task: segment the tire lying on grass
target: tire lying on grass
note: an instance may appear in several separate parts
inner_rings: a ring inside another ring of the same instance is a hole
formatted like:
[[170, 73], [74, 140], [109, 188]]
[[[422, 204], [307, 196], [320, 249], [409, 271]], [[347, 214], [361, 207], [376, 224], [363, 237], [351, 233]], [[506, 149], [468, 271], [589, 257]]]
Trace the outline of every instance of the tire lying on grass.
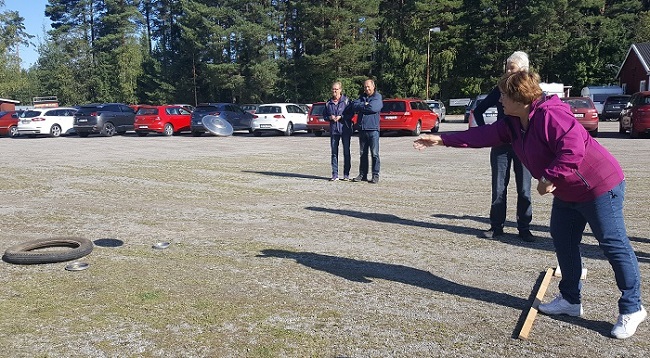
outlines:
[[[4, 252], [3, 260], [10, 263], [19, 264], [35, 264], [50, 263], [66, 261], [77, 259], [87, 255], [93, 250], [93, 244], [89, 239], [74, 237], [56, 237], [54, 238], [35, 240], [16, 245], [9, 248]], [[41, 250], [42, 249], [59, 247], [70, 248], [63, 250]]]

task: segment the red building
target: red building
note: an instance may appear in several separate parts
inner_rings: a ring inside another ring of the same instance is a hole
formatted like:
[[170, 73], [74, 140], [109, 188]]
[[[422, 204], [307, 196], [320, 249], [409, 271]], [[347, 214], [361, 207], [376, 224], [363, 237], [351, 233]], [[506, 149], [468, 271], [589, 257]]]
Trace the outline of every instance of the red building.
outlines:
[[8, 99], [0, 98], [0, 111], [11, 111], [15, 110], [15, 106], [20, 103], [20, 101], [12, 100]]
[[633, 94], [640, 91], [646, 91], [649, 89], [650, 77], [650, 42], [646, 43], [640, 43], [632, 44], [617, 74], [621, 86], [625, 94]]

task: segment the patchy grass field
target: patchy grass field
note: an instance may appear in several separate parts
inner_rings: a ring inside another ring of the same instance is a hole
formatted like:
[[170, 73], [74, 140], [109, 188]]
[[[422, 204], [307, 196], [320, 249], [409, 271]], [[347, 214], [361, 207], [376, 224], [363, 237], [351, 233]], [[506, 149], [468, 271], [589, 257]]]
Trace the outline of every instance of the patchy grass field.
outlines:
[[[617, 292], [612, 271], [589, 231], [584, 238], [583, 255], [588, 274], [584, 286], [584, 318], [537, 317], [528, 341], [515, 338], [532, 301], [532, 293], [546, 268], [557, 265], [548, 231], [551, 198], [534, 195], [533, 233], [539, 237], [537, 243], [525, 243], [516, 238], [514, 195], [510, 195], [508, 234], [499, 240], [479, 239], [477, 234], [488, 227], [490, 192], [489, 150], [434, 148], [421, 153], [411, 148], [412, 136], [384, 136], [381, 140], [381, 180], [379, 184], [330, 182], [329, 138], [303, 134], [292, 137], [238, 134], [228, 138], [178, 136], [141, 138], [131, 135], [108, 138], [0, 138], [1, 163], [0, 250], [31, 239], [73, 235], [89, 238], [97, 244], [91, 254], [83, 259], [91, 268], [77, 272], [64, 271], [65, 263], [23, 266], [0, 262], [0, 356], [19, 357], [520, 357], [647, 357], [650, 353], [650, 322], [643, 323], [635, 336], [622, 342], [607, 337], [617, 316]], [[617, 133], [618, 123], [601, 123], [600, 141], [618, 157], [627, 175], [626, 217], [629, 233], [640, 261], [646, 305], [650, 305], [650, 235], [648, 213], [650, 206], [650, 139], [633, 140]], [[358, 139], [353, 138], [353, 177], [358, 173]], [[464, 130], [466, 123], [443, 123], [441, 131]], [[152, 250], [152, 243], [170, 241], [168, 250]], [[558, 292], [555, 278], [545, 297]]]

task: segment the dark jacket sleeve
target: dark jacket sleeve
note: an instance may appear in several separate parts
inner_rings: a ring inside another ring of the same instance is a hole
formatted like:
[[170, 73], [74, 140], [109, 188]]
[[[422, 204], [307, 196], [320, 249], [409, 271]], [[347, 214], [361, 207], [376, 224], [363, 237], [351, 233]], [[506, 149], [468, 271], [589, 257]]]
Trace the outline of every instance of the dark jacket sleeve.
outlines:
[[325, 103], [325, 106], [323, 110], [322, 115], [324, 119], [329, 120], [331, 115], [329, 108], [329, 101]]
[[496, 106], [500, 99], [500, 91], [498, 87], [495, 87], [487, 96], [487, 97], [480, 102], [476, 107], [473, 112], [473, 113], [477, 126], [481, 126], [485, 125], [485, 121], [483, 117], [484, 112], [489, 108]]

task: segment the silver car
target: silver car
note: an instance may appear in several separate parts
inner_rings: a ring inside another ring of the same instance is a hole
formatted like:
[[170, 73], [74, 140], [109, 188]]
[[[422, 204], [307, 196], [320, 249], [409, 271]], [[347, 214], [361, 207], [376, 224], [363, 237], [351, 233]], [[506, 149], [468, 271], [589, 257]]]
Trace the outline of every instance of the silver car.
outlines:
[[[470, 108], [468, 120], [470, 128], [477, 126], [475, 118], [473, 113], [478, 104], [482, 102], [487, 96], [486, 94], [481, 94], [473, 101]], [[486, 125], [494, 123], [497, 119], [498, 111], [496, 107], [489, 107], [483, 114], [483, 118]]]
[[446, 112], [446, 108], [443, 102], [438, 100], [426, 100], [427, 105], [433, 110], [433, 112], [437, 114], [441, 122], [445, 122]]

